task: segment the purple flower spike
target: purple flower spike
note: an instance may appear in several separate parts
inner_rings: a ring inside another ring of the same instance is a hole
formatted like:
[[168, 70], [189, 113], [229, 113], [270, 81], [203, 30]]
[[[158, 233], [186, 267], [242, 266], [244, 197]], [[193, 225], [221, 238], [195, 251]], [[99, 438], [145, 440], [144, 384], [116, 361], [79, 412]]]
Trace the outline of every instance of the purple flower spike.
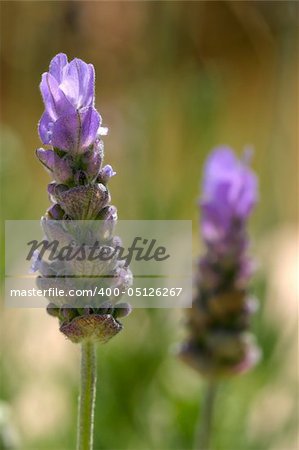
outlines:
[[253, 265], [251, 260], [247, 254], [248, 242], [246, 223], [258, 197], [256, 176], [250, 169], [244, 159], [239, 161], [232, 150], [226, 147], [214, 149], [205, 166], [202, 199], [200, 203], [201, 211], [201, 232], [207, 251], [197, 263], [196, 286], [192, 307], [189, 311], [189, 338], [180, 350], [180, 357], [192, 367], [208, 377], [214, 378], [249, 370], [258, 360], [260, 354], [252, 335], [248, 332], [252, 310], [249, 306], [249, 298], [247, 288]]
[[43, 74], [40, 88], [46, 110], [43, 114], [39, 123], [39, 132], [42, 142], [46, 145], [51, 145], [61, 150], [74, 153], [81, 153], [89, 146], [95, 142], [97, 135], [101, 133], [101, 119], [99, 114], [94, 107], [94, 82], [95, 78], [93, 65], [87, 64], [81, 60], [76, 58], [68, 64], [66, 55], [59, 54], [52, 59], [50, 65], [49, 72]]
[[[94, 107], [94, 67], [76, 58], [68, 64], [67, 56], [61, 53], [51, 60], [49, 72], [43, 74], [40, 87], [45, 107], [39, 126], [39, 132], [42, 142], [52, 147], [47, 149], [40, 148], [36, 152], [38, 159], [50, 173], [53, 179], [48, 186], [48, 195], [52, 204], [40, 222], [46, 239], [52, 242], [58, 242], [60, 248], [66, 247], [77, 252], [83, 252], [81, 257], [72, 261], [65, 260], [47, 259], [38, 253], [34, 254], [32, 270], [39, 271], [36, 284], [42, 289], [57, 287], [65, 290], [86, 288], [87, 279], [88, 285], [92, 290], [111, 287], [109, 296], [95, 295], [91, 306], [80, 297], [72, 298], [72, 304], [66, 304], [63, 297], [48, 297], [50, 301], [48, 312], [59, 319], [60, 329], [72, 342], [79, 343], [87, 340], [95, 342], [106, 342], [123, 328], [118, 319], [129, 314], [131, 309], [128, 304], [122, 303], [115, 305], [133, 282], [132, 273], [122, 260], [117, 258], [117, 247], [122, 245], [120, 237], [114, 235], [117, 218], [117, 208], [109, 204], [111, 199], [107, 183], [116, 173], [109, 164], [102, 167], [104, 157], [104, 144], [100, 137], [107, 134], [108, 129], [101, 126], [101, 117]], [[104, 247], [110, 248], [114, 257], [108, 261], [89, 260], [84, 257], [85, 249], [90, 249], [97, 243]], [[81, 221], [90, 221], [85, 225], [80, 225]], [[115, 294], [114, 286], [118, 288], [119, 294]]]

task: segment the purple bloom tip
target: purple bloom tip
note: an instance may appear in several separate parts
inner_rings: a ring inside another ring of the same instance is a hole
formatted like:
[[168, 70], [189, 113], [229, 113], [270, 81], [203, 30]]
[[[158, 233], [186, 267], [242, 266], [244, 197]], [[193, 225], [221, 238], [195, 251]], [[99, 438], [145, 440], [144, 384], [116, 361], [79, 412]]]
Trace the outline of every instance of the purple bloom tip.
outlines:
[[203, 197], [201, 201], [202, 217], [202, 226], [204, 238], [210, 240], [221, 238], [231, 231], [234, 224], [239, 222], [243, 223], [247, 219], [251, 212], [253, 207], [257, 201], [258, 193], [257, 178], [248, 165], [248, 153], [246, 153], [243, 160], [239, 160], [231, 149], [227, 147], [220, 147], [215, 149], [209, 157], [205, 166], [203, 185]]
[[39, 123], [39, 134], [41, 139], [44, 144], [49, 144], [62, 150], [77, 153], [83, 152], [89, 146], [94, 143], [99, 134], [104, 134], [101, 126], [101, 119], [99, 114], [94, 107], [95, 96], [94, 91], [95, 74], [93, 65], [85, 62], [77, 58], [68, 63], [66, 55], [61, 53], [55, 56], [50, 63], [49, 72], [43, 73], [40, 88], [45, 107], [45, 111], [42, 116]]

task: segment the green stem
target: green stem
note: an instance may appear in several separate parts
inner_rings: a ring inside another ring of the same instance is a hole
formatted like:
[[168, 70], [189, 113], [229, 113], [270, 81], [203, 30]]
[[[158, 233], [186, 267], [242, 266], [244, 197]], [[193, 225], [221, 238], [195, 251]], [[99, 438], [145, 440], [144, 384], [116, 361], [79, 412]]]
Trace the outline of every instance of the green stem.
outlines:
[[200, 411], [200, 416], [199, 425], [196, 433], [195, 446], [195, 450], [211, 450], [210, 444], [213, 428], [213, 415], [214, 411], [215, 401], [217, 386], [215, 382], [209, 381], [206, 387], [204, 395], [203, 405]]
[[87, 341], [82, 343], [81, 352], [81, 386], [79, 400], [78, 425], [77, 450], [92, 450], [93, 446], [93, 435], [94, 415], [94, 411], [96, 392], [96, 355], [94, 343]]

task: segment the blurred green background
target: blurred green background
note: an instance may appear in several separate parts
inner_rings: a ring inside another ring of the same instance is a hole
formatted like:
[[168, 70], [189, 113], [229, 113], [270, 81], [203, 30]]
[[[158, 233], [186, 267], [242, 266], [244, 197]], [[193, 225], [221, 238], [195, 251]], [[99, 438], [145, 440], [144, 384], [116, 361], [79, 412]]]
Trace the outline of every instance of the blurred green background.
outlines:
[[[227, 143], [240, 152], [247, 146], [255, 148], [254, 167], [260, 178], [260, 202], [251, 222], [253, 251], [259, 262], [259, 270], [252, 284], [252, 291], [261, 301], [253, 326], [263, 352], [263, 360], [253, 372], [222, 384], [216, 410], [214, 448], [221, 450], [293, 450], [297, 449], [296, 428], [298, 420], [296, 331], [298, 267], [296, 263], [298, 238], [296, 196], [297, 173], [296, 132], [298, 123], [298, 2], [274, 1], [131, 2], [61, 1], [1, 1], [1, 178], [2, 192], [1, 205], [4, 219], [38, 219], [49, 205], [46, 190], [49, 177], [35, 157], [34, 150], [40, 145], [36, 126], [43, 109], [38, 87], [41, 73], [47, 70], [50, 59], [59, 52], [93, 63], [96, 70], [96, 104], [110, 133], [105, 139], [106, 159], [118, 173], [110, 185], [113, 202], [118, 207], [120, 219], [192, 219], [194, 223], [195, 254], [201, 250], [197, 229], [198, 214], [196, 206], [203, 161], [214, 146]], [[95, 449], [165, 450], [170, 449], [191, 449], [204, 383], [198, 375], [173, 356], [173, 349], [184, 337], [184, 310], [135, 310], [125, 321], [125, 330], [108, 344], [98, 349], [98, 387], [95, 422]], [[1, 338], [0, 447], [27, 450], [70, 450], [75, 448], [79, 357], [79, 349], [59, 334], [57, 321], [41, 310], [14, 310], [1, 307]]]

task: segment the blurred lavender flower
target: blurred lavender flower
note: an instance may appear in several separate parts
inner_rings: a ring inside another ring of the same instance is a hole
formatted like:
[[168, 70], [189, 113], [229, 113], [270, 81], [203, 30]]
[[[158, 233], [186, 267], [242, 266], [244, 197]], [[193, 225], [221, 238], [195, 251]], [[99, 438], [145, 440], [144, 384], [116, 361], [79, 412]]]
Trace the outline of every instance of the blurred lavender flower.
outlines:
[[[118, 241], [113, 233], [117, 219], [117, 209], [110, 204], [110, 196], [107, 186], [108, 181], [115, 173], [110, 165], [102, 166], [104, 155], [104, 145], [99, 136], [107, 134], [107, 129], [101, 127], [101, 118], [94, 106], [95, 99], [94, 88], [95, 73], [93, 65], [76, 58], [69, 63], [65, 54], [61, 53], [54, 57], [50, 64], [49, 72], [43, 74], [40, 86], [45, 108], [39, 124], [39, 134], [43, 143], [50, 146], [48, 149], [39, 148], [36, 152], [38, 158], [54, 178], [47, 188], [52, 205], [42, 219], [42, 227], [49, 241], [57, 240], [61, 243], [72, 244], [75, 249], [82, 245], [73, 221], [80, 220], [96, 220], [94, 230], [103, 245], [115, 248]], [[121, 296], [117, 298], [95, 297], [92, 304], [78, 307], [75, 297], [70, 305], [60, 298], [54, 299], [50, 296], [51, 302], [47, 309], [50, 314], [59, 318], [61, 331], [76, 344], [87, 339], [91, 341], [105, 342], [121, 330], [122, 326], [117, 318], [130, 314], [130, 305], [115, 303]], [[105, 275], [105, 287], [117, 286], [122, 294], [132, 283], [132, 275], [130, 269], [123, 262], [116, 259], [95, 267], [95, 263], [69, 264], [67, 268], [61, 263], [55, 261], [51, 263], [42, 260], [37, 252], [34, 256], [32, 269], [40, 272], [37, 282], [41, 289], [58, 286], [64, 289], [99, 287], [99, 278]], [[87, 269], [87, 276], [96, 273], [95, 281], [89, 280], [87, 286], [83, 278]], [[66, 272], [71, 266], [73, 270], [71, 280]], [[89, 236], [89, 245], [96, 240]]]
[[201, 215], [201, 230], [207, 253], [197, 262], [196, 287], [192, 307], [189, 311], [188, 317], [189, 337], [180, 350], [180, 356], [183, 360], [203, 374], [211, 378], [246, 371], [259, 360], [259, 351], [254, 342], [254, 337], [249, 333], [250, 317], [256, 308], [256, 303], [247, 293], [248, 282], [252, 273], [253, 264], [247, 253], [249, 243], [246, 228], [247, 220], [258, 198], [257, 178], [248, 166], [248, 154], [244, 155], [244, 160], [238, 160], [230, 148], [222, 147], [214, 150], [208, 159], [204, 170], [203, 193], [200, 203]]

